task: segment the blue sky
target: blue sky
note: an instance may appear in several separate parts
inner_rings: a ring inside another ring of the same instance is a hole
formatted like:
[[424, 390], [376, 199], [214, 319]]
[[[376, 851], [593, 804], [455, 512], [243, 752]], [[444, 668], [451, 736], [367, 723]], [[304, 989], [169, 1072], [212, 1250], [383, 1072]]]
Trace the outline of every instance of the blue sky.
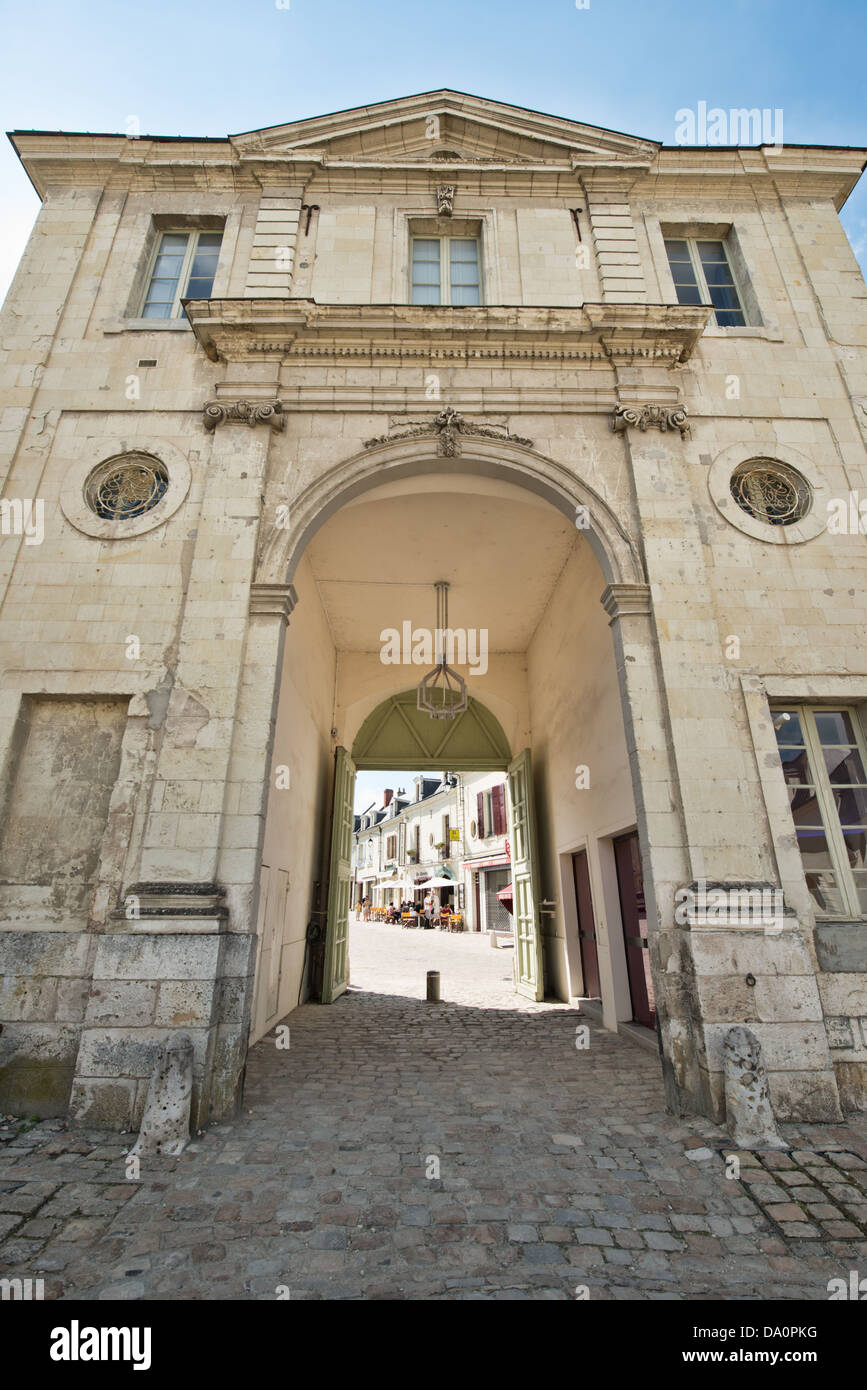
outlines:
[[[867, 146], [867, 104], [864, 99], [864, 0], [730, 0], [723, 4], [700, 0], [592, 0], [580, 10], [574, 0], [292, 0], [153, 0], [148, 6], [89, 0], [82, 6], [42, 0], [36, 6], [0, 5], [5, 54], [1, 109], [4, 128], [123, 131], [134, 116], [145, 134], [218, 136], [445, 86], [674, 144], [677, 109], [697, 106], [782, 108], [785, 142]], [[0, 206], [4, 212], [0, 253], [0, 296], [4, 293], [37, 211], [37, 198], [6, 142], [0, 152]], [[843, 211], [844, 224], [863, 266], [867, 263], [867, 179]]]
[[390, 787], [394, 792], [402, 788], [411, 796], [413, 793], [413, 778], [419, 774], [412, 772], [364, 771], [357, 774], [355, 784], [354, 811], [358, 813], [368, 808], [372, 803], [381, 804], [381, 794], [384, 789]]

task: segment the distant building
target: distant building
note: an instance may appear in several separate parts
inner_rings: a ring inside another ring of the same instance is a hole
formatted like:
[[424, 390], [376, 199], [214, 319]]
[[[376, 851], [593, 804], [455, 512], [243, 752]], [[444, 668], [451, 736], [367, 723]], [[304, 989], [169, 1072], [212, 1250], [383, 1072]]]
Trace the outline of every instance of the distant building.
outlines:
[[365, 896], [378, 908], [414, 895], [405, 888], [391, 885], [413, 883], [416, 900], [424, 893], [426, 881], [435, 876], [453, 879], [454, 887], [436, 889], [441, 902], [462, 913], [468, 931], [512, 931], [512, 914], [497, 895], [509, 888], [511, 877], [507, 835], [507, 785], [504, 776], [494, 773], [442, 774], [441, 778], [415, 777], [411, 797], [389, 788], [383, 791], [380, 805], [373, 805], [355, 817], [353, 864], [356, 907]]

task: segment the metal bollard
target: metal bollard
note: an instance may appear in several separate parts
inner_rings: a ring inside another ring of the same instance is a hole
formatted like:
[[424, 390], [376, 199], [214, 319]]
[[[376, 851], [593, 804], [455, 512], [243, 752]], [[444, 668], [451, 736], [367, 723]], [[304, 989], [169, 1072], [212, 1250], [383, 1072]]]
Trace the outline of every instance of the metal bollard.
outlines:
[[426, 977], [427, 985], [426, 1000], [429, 1002], [440, 1002], [440, 972], [435, 970], [429, 970]]

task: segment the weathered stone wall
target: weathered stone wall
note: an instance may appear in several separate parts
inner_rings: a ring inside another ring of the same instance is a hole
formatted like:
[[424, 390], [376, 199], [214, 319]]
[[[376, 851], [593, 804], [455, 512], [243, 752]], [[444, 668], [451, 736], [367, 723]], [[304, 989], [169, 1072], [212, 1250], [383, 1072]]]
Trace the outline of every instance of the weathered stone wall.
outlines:
[[328, 806], [333, 775], [331, 724], [335, 695], [337, 656], [308, 560], [301, 567], [294, 583], [299, 598], [287, 631], [280, 679], [262, 857], [263, 870], [257, 926], [259, 950], [251, 1040], [256, 1040], [304, 999], [309, 981], [309, 952], [304, 952], [307, 927], [315, 910], [324, 908], [323, 840], [327, 829], [324, 815], [311, 815], [311, 808]]
[[90, 906], [98, 880], [100, 855], [111, 798], [120, 767], [121, 741], [126, 719], [126, 700], [75, 700], [44, 698], [23, 700], [5, 774], [4, 803], [0, 812], [0, 904], [6, 929], [0, 935], [0, 1016], [5, 1021], [0, 1043], [0, 1106], [42, 1115], [66, 1113], [81, 1027], [86, 1007], [96, 942], [88, 930]]

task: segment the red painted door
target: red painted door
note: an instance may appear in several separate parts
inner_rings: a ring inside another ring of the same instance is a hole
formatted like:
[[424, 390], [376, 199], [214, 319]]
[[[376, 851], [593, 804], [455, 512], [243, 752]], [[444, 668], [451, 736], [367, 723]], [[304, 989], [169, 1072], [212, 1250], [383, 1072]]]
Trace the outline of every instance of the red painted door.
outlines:
[[630, 991], [634, 1021], [650, 1028], [655, 1028], [655, 1003], [650, 966], [646, 912], [638, 837], [636, 832], [613, 840]]
[[573, 876], [576, 896], [579, 944], [583, 981], [583, 997], [591, 999], [601, 998], [596, 932], [590, 885], [589, 871], [586, 851], [582, 850], [572, 855]]

